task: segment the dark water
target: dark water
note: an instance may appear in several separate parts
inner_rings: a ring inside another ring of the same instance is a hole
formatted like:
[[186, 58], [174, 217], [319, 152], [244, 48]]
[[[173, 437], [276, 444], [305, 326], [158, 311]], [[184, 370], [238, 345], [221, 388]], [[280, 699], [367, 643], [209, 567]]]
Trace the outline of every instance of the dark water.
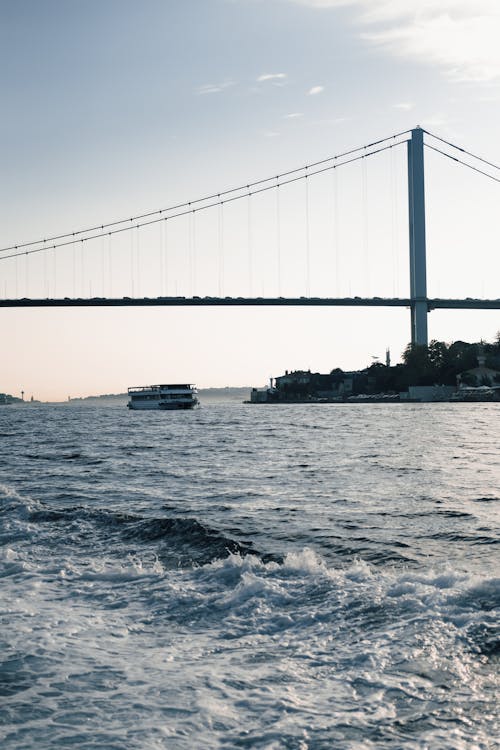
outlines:
[[2, 601], [0, 620], [0, 746], [9, 750], [74, 748], [116, 750], [243, 748], [306, 750], [403, 748], [480, 750], [498, 747], [498, 661], [500, 449], [500, 404], [267, 406], [211, 405], [190, 413], [130, 413], [122, 407], [14, 406], [0, 408], [0, 578]]

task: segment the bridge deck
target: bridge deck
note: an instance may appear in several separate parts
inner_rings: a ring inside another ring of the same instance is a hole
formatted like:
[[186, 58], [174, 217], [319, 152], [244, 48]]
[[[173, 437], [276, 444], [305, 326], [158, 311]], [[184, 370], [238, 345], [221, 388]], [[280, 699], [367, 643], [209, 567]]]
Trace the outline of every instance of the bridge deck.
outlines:
[[[187, 306], [191, 307], [206, 306], [347, 306], [382, 307], [412, 307], [411, 298], [364, 298], [358, 297], [340, 298], [306, 297], [200, 297], [196, 297], [114, 298], [78, 298], [0, 299], [0, 307], [119, 307], [152, 306]], [[427, 298], [428, 310], [439, 309], [500, 309], [500, 299], [447, 299]]]

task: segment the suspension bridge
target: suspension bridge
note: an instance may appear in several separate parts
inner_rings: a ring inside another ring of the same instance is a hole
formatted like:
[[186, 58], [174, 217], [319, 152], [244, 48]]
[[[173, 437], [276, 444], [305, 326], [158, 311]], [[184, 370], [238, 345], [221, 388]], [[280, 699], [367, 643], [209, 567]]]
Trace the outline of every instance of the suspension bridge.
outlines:
[[[183, 203], [94, 226], [3, 247], [0, 252], [4, 286], [0, 307], [29, 307], [227, 306], [404, 307], [410, 309], [411, 343], [428, 345], [428, 314], [435, 309], [500, 309], [500, 298], [493, 296], [453, 297], [429, 296], [428, 287], [424, 153], [426, 149], [498, 184], [500, 167], [419, 127], [305, 166]], [[392, 224], [392, 242], [379, 235], [375, 220], [382, 212], [379, 194], [372, 217], [367, 210], [367, 162], [390, 153], [389, 178], [393, 196], [388, 224]], [[392, 263], [399, 277], [400, 252], [405, 254], [407, 294], [351, 294], [358, 275], [379, 270], [379, 281], [387, 281], [388, 257], [373, 258], [368, 251], [372, 235], [376, 237], [378, 253], [392, 245]], [[350, 195], [342, 201], [337, 174], [360, 163], [362, 190], [353, 193], [350, 183], [344, 185]], [[263, 229], [256, 228], [257, 202], [272, 195], [272, 219], [259, 202]], [[343, 209], [351, 218], [355, 236], [342, 235]], [[228, 286], [244, 276], [246, 292], [227, 294]], [[315, 194], [323, 214], [313, 208], [313, 182], [322, 180], [322, 189]], [[348, 294], [328, 294], [328, 286], [340, 289], [342, 276], [348, 287]], [[295, 191], [302, 184], [302, 196], [292, 195], [287, 207], [285, 190]], [[400, 195], [406, 195], [405, 219], [401, 221]], [[299, 279], [300, 293], [284, 293], [284, 287], [296, 286]], [[304, 216], [300, 227], [297, 219], [301, 202]], [[274, 294], [266, 290], [271, 276], [275, 287]], [[327, 195], [324, 179], [332, 175]], [[315, 293], [313, 282], [322, 289], [322, 294]], [[313, 260], [319, 269], [313, 279]], [[394, 153], [398, 152], [400, 161], [396, 164]], [[396, 184], [398, 175], [404, 186]]]

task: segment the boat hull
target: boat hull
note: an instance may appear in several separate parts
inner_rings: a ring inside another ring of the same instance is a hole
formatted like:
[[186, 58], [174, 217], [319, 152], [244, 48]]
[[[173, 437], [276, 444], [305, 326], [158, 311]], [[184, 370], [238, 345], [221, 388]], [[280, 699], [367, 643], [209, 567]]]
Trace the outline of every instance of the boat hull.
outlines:
[[152, 403], [134, 404], [130, 402], [127, 405], [130, 410], [155, 410], [164, 411], [187, 410], [194, 409], [198, 404], [198, 400], [190, 402], [182, 403]]
[[199, 404], [196, 396], [197, 392], [195, 386], [188, 384], [161, 384], [157, 385], [133, 387], [127, 389], [130, 399], [127, 404], [128, 408], [132, 410], [159, 410], [163, 411], [184, 410], [192, 409]]

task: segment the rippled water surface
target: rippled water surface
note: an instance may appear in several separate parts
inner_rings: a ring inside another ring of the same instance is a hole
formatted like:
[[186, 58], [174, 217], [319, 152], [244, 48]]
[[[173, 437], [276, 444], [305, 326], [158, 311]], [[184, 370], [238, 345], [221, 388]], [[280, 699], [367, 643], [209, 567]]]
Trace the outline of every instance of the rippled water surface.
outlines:
[[0, 663], [0, 746], [9, 750], [70, 748], [114, 750], [245, 748], [277, 750], [498, 748], [498, 663], [500, 448], [500, 404], [267, 406], [209, 405], [191, 413], [129, 413], [123, 406], [0, 406]]

